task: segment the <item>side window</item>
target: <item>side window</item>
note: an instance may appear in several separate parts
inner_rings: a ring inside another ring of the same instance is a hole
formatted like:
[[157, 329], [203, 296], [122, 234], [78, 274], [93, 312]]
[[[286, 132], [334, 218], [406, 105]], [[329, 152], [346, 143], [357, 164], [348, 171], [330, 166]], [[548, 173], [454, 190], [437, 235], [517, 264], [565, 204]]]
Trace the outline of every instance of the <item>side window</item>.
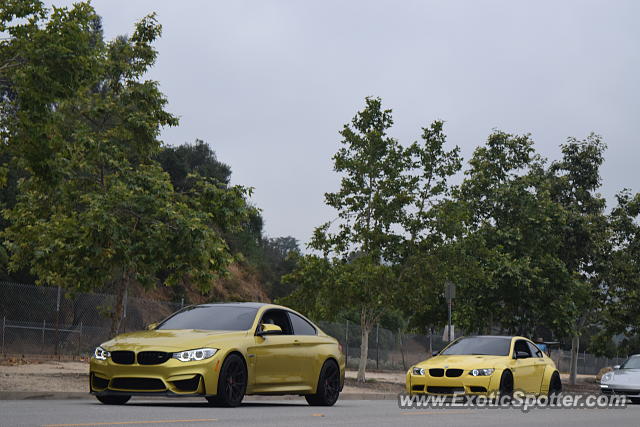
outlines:
[[528, 345], [530, 349], [531, 354], [535, 357], [542, 357], [542, 351], [534, 344], [530, 342], [527, 342]]
[[261, 320], [261, 324], [274, 324], [278, 326], [282, 329], [284, 335], [293, 335], [292, 330], [290, 322], [286, 312], [282, 310], [272, 309], [264, 313]]
[[514, 349], [514, 356], [518, 352], [524, 352], [528, 354], [530, 358], [531, 357], [531, 353], [526, 341], [522, 340], [518, 340], [515, 344]]
[[288, 312], [291, 322], [293, 326], [293, 331], [295, 335], [316, 335], [316, 329], [307, 321], [301, 317], [291, 312]]

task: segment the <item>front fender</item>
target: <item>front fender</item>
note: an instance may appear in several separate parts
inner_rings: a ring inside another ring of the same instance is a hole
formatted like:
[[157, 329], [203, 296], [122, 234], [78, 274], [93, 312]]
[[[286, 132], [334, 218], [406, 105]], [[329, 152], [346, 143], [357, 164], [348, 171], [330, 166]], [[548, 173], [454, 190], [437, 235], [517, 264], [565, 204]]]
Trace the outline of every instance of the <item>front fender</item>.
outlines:
[[541, 385], [540, 393], [543, 395], [548, 394], [550, 385], [551, 379], [554, 373], [558, 372], [556, 368], [551, 366], [546, 365]]

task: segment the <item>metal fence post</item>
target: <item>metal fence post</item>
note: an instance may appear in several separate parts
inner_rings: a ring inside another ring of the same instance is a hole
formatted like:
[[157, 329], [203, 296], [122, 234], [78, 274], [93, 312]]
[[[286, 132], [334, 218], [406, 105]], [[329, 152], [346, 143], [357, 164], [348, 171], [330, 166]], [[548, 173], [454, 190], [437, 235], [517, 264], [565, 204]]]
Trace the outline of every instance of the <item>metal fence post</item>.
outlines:
[[376, 369], [379, 369], [379, 324], [377, 324], [376, 327]]
[[55, 345], [54, 354], [58, 356], [59, 348], [59, 322], [60, 302], [61, 288], [59, 285], [57, 289], [56, 311], [55, 337]]
[[122, 320], [123, 332], [126, 332], [126, 322], [127, 312], [128, 292], [128, 288], [125, 288], [124, 295], [124, 299], [123, 306], [124, 304], [123, 311], [123, 316]]
[[81, 342], [82, 333], [83, 323], [84, 322], [80, 321], [79, 328], [78, 342], [77, 351], [78, 355], [80, 354]]
[[1, 353], [3, 354], [5, 353], [4, 349], [5, 345], [5, 332], [6, 320], [6, 316], [3, 316], [3, 320], [2, 335], [2, 349]]
[[46, 320], [43, 320], [42, 332], [41, 343], [41, 351], [44, 352], [44, 339], [46, 323]]
[[348, 363], [349, 347], [349, 321], [347, 318], [346, 323], [346, 328], [345, 347], [345, 367]]

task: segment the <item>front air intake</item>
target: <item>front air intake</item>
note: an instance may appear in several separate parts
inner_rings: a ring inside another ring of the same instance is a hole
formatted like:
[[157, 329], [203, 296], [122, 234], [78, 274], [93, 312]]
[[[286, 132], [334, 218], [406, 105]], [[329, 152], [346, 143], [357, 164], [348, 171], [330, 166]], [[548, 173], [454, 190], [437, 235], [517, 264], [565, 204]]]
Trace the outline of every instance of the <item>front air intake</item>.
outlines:
[[429, 386], [427, 387], [427, 391], [428, 393], [439, 394], [453, 394], [464, 393], [464, 387], [457, 387], [435, 386]]
[[144, 378], [127, 377], [123, 378], [115, 378], [111, 380], [110, 388], [115, 389], [127, 390], [150, 391], [160, 391], [166, 389], [165, 385], [162, 380], [158, 379], [150, 378]]
[[99, 377], [92, 373], [91, 375], [91, 379], [92, 387], [95, 389], [104, 389], [108, 387], [109, 381], [110, 380]]
[[195, 392], [198, 388], [200, 381], [200, 376], [196, 374], [193, 378], [185, 380], [171, 381], [177, 389], [182, 392]]

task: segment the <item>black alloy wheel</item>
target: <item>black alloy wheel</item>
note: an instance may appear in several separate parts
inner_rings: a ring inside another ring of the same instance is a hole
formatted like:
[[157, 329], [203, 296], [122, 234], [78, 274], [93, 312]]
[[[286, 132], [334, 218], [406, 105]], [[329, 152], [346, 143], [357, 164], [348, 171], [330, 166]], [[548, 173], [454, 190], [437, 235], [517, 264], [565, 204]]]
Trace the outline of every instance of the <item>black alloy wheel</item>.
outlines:
[[247, 383], [247, 371], [243, 358], [237, 354], [231, 354], [225, 360], [220, 371], [220, 375], [218, 381], [218, 386], [217, 395], [212, 397], [207, 397], [208, 401], [213, 404], [226, 407], [236, 407], [240, 405], [245, 395]]
[[501, 404], [506, 403], [510, 403], [513, 395], [514, 387], [514, 383], [513, 376], [511, 372], [505, 369], [501, 377], [499, 389], [499, 403]]
[[337, 364], [334, 360], [327, 360], [324, 364], [321, 370], [317, 387], [316, 394], [306, 395], [304, 396], [310, 406], [332, 406], [338, 401], [340, 390], [340, 370]]
[[562, 391], [562, 383], [558, 372], [554, 372], [550, 380], [548, 394], [549, 399], [551, 404], [555, 404], [557, 401], [559, 396]]

